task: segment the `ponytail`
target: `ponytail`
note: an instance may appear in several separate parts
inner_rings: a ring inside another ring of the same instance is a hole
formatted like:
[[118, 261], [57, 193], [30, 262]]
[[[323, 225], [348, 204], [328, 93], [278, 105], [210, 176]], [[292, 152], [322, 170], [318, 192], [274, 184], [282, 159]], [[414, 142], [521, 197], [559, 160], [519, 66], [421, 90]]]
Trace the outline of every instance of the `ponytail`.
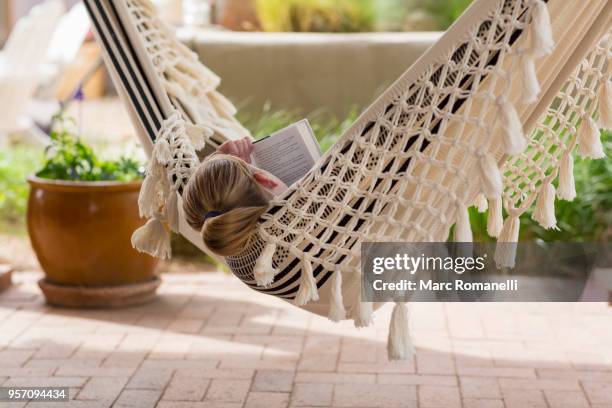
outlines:
[[219, 216], [205, 220], [202, 230], [202, 237], [204, 242], [207, 247], [220, 256], [228, 256], [235, 255], [244, 250], [256, 229], [260, 216], [267, 211], [267, 206], [259, 207], [243, 207], [228, 211]]
[[[186, 221], [193, 229], [201, 232], [204, 244], [217, 255], [224, 256], [236, 255], [244, 250], [256, 229], [260, 217], [267, 210], [269, 197], [263, 188], [256, 182], [251, 169], [245, 162], [232, 156], [215, 154], [214, 158], [204, 161], [199, 167], [188, 183], [183, 194], [183, 206]], [[210, 212], [218, 212], [221, 214], [211, 217], [205, 216]]]

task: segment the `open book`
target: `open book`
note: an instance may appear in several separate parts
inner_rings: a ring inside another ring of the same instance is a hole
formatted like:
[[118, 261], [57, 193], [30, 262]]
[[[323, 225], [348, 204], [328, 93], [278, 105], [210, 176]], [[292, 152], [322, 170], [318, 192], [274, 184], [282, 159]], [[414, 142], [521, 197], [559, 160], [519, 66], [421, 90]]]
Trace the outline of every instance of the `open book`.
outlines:
[[303, 177], [314, 165], [321, 156], [320, 148], [308, 120], [304, 119], [253, 143], [252, 161], [254, 165], [273, 174], [289, 186]]

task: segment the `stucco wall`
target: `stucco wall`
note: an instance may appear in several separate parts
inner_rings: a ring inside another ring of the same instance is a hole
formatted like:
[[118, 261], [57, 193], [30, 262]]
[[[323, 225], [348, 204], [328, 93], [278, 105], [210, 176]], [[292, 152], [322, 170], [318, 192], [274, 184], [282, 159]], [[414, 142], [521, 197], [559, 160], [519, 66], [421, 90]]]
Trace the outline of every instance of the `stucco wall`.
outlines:
[[307, 113], [319, 109], [325, 109], [342, 116], [353, 106], [364, 107], [397, 78], [431, 45], [439, 38], [440, 33], [391, 33], [345, 34], [246, 33], [201, 31], [184, 29], [178, 32], [181, 39], [199, 54], [201, 60], [223, 78], [221, 91], [233, 101], [245, 109], [258, 112], [266, 101], [270, 101], [274, 109], [294, 109]]

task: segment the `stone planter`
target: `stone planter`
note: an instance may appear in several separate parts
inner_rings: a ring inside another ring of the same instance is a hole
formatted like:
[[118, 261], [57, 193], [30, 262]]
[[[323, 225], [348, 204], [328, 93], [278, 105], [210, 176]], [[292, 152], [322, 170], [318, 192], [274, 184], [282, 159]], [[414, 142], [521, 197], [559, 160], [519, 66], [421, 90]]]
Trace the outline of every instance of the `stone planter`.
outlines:
[[150, 300], [160, 281], [155, 274], [157, 260], [147, 255], [139, 253], [132, 248], [130, 240], [132, 232], [145, 222], [138, 215], [138, 196], [141, 183], [95, 182], [73, 182], [49, 180], [32, 177], [28, 180], [31, 187], [27, 214], [28, 229], [33, 248], [45, 273], [45, 278], [41, 285], [49, 303], [62, 306], [85, 307], [123, 306]]

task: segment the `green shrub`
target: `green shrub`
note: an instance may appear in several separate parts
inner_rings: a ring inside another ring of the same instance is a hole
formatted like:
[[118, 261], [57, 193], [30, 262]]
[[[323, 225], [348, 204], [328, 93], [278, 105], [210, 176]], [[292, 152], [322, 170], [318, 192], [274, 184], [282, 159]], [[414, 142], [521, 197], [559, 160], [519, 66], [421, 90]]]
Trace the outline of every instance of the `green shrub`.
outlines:
[[26, 211], [29, 188], [26, 181], [28, 176], [30, 176], [39, 165], [41, 161], [41, 154], [31, 149], [20, 147], [0, 150], [0, 224], [4, 227], [8, 224], [15, 224], [22, 223], [24, 215]]
[[472, 0], [446, 0], [442, 1], [438, 0], [412, 0], [409, 4], [410, 13], [414, 15], [419, 14], [423, 15], [432, 20], [438, 26], [433, 28], [440, 30], [446, 30], [467, 8], [471, 4]]
[[275, 32], [362, 32], [371, 31], [375, 28], [376, 18], [375, 0], [257, 0], [256, 4], [257, 14], [264, 31]]
[[92, 149], [67, 129], [65, 122], [59, 130], [55, 130], [50, 134], [52, 142], [45, 151], [45, 161], [41, 170], [37, 171], [36, 176], [47, 179], [79, 181], [115, 181], [128, 182], [141, 179], [143, 175], [142, 165], [135, 159], [123, 156], [116, 160], [100, 160]]

